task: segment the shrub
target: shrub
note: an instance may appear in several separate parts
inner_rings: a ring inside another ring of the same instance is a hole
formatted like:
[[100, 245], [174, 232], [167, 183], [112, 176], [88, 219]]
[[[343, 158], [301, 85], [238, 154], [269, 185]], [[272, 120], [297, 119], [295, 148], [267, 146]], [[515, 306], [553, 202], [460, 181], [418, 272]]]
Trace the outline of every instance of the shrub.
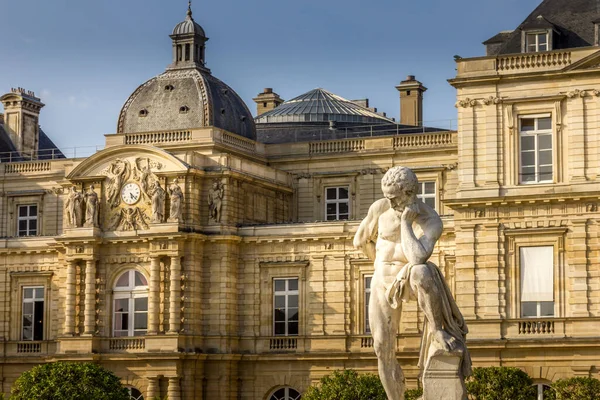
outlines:
[[555, 382], [551, 385], [550, 396], [543, 397], [553, 400], [600, 400], [600, 380], [594, 378], [584, 377], [573, 377], [575, 378], [562, 379]]
[[343, 370], [341, 371], [334, 371], [333, 373], [322, 378], [317, 386], [309, 387], [307, 391], [302, 395], [302, 400], [388, 400], [384, 389], [378, 376], [371, 374], [359, 374], [353, 370]]
[[16, 381], [11, 392], [10, 400], [129, 400], [127, 389], [122, 386], [118, 377], [111, 372], [94, 363], [78, 363], [56, 362], [36, 366], [30, 370], [23, 373]]
[[405, 400], [416, 400], [420, 399], [423, 393], [423, 390], [420, 388], [416, 389], [409, 389], [405, 391]]
[[469, 399], [474, 400], [535, 400], [537, 396], [537, 388], [533, 386], [532, 379], [523, 371], [517, 368], [507, 367], [487, 367], [485, 368], [474, 368], [472, 376], [467, 380], [466, 385]]

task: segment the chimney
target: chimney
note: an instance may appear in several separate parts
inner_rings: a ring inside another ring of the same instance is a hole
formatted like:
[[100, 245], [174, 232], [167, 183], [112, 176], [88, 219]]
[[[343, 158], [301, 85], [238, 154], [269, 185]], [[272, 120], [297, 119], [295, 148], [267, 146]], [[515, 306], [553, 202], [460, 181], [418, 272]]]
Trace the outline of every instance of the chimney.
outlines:
[[22, 88], [12, 88], [10, 92], [0, 97], [0, 100], [4, 107], [4, 127], [18, 152], [19, 151], [23, 157], [28, 157], [35, 158], [39, 145], [39, 117], [40, 111], [44, 104], [36, 97], [34, 92], [26, 90]]
[[422, 126], [423, 122], [423, 93], [428, 89], [421, 84], [421, 82], [417, 81], [414, 75], [409, 75], [406, 80], [402, 81], [396, 88], [400, 94], [400, 124], [414, 126]]
[[273, 88], [265, 88], [263, 92], [258, 94], [256, 98], [252, 99], [257, 103], [257, 116], [272, 110], [277, 107], [284, 102], [277, 93], [273, 92]]

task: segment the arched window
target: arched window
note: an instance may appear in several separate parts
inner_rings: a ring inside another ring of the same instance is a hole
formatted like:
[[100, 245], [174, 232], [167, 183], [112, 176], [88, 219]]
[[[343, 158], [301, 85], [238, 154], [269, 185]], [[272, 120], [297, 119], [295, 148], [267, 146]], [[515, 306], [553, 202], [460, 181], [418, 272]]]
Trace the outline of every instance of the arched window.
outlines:
[[113, 318], [113, 336], [141, 336], [146, 334], [147, 330], [148, 308], [148, 283], [146, 277], [141, 273], [135, 270], [128, 270], [119, 276], [113, 288], [114, 299]]
[[275, 391], [269, 398], [269, 400], [299, 400], [301, 399], [301, 395], [299, 392], [292, 388], [288, 387], [284, 387]]
[[144, 400], [144, 398], [142, 394], [137, 388], [129, 386], [127, 386], [126, 389], [128, 390], [130, 398], [130, 400]]

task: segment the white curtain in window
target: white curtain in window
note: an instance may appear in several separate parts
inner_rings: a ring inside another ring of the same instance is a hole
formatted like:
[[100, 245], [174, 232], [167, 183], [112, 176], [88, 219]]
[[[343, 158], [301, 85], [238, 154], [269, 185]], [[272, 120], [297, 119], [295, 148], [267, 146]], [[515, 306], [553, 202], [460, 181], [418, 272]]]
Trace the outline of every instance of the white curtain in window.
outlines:
[[554, 301], [553, 290], [553, 273], [554, 269], [553, 262], [553, 246], [546, 246], [544, 247], [520, 247], [520, 254], [521, 278], [521, 301]]

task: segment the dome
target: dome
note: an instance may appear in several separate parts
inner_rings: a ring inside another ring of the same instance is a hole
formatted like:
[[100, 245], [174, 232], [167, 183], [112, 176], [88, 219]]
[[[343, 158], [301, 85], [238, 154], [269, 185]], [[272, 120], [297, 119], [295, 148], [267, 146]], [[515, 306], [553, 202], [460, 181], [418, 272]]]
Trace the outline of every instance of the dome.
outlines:
[[218, 79], [214, 77], [207, 71], [194, 68], [187, 69], [169, 69], [164, 73], [149, 80], [137, 88], [126, 102], [120, 113], [118, 122], [117, 133], [132, 133], [156, 131], [166, 131], [201, 128], [213, 126], [250, 139], [255, 140], [256, 136], [254, 120], [250, 112], [243, 101], [234, 90]]
[[190, 34], [199, 35], [205, 37], [205, 32], [199, 24], [195, 22], [192, 16], [192, 12], [190, 8], [188, 8], [187, 15], [185, 20], [177, 24], [173, 30], [172, 35], [185, 35]]
[[343, 122], [352, 122], [366, 124], [389, 123], [393, 123], [393, 121], [371, 110], [344, 98], [320, 88], [317, 88], [294, 98], [283, 103], [274, 109], [260, 115], [256, 119], [256, 123], [260, 124], [265, 123], [296, 122], [324, 122], [328, 121]]

